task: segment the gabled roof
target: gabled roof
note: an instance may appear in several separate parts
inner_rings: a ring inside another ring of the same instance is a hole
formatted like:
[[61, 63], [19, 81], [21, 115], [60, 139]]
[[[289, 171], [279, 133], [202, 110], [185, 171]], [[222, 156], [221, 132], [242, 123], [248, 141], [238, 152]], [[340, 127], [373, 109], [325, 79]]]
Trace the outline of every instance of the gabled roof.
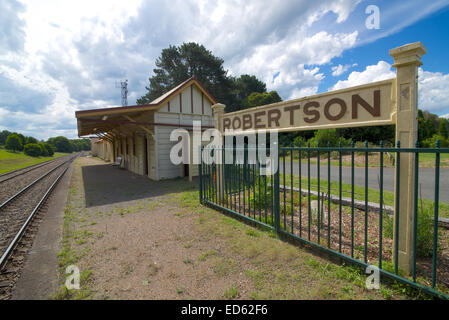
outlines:
[[160, 108], [167, 102], [184, 89], [190, 85], [195, 84], [212, 103], [212, 104], [216, 104], [218, 102], [214, 98], [195, 77], [191, 77], [182, 83], [151, 102], [150, 104], [129, 106], [122, 107], [106, 108], [84, 110], [75, 112], [76, 118], [81, 118], [89, 116], [102, 115], [121, 114], [119, 113], [137, 112], [151, 110], [156, 110]]

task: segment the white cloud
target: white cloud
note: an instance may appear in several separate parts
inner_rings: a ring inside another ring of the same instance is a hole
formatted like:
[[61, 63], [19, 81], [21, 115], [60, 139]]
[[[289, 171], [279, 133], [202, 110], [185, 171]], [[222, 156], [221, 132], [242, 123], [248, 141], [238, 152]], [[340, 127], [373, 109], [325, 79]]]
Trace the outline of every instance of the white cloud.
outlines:
[[391, 65], [384, 61], [380, 61], [375, 65], [367, 66], [365, 70], [361, 72], [355, 71], [351, 72], [347, 80], [340, 80], [329, 90], [335, 90], [345, 88], [377, 81], [385, 80], [391, 78], [395, 78], [395, 72], [391, 69]]
[[24, 40], [25, 42], [25, 33], [23, 29], [25, 22], [18, 14], [24, 11], [24, 6], [19, 2], [15, 0], [11, 0], [6, 2], [2, 2], [0, 5], [0, 52], [11, 51], [15, 52], [23, 50]]
[[425, 71], [421, 68], [419, 68], [418, 75], [419, 100], [418, 104], [420, 109], [426, 110], [433, 113], [440, 114], [444, 114], [449, 112], [449, 74], [444, 74], [440, 72], [431, 72]]
[[[14, 29], [21, 28], [24, 35], [22, 49], [17, 55], [9, 51], [0, 50], [0, 80], [6, 84], [0, 87], [0, 108], [1, 112], [0, 127], [21, 132], [43, 139], [59, 134], [72, 138], [76, 136], [76, 120], [74, 116], [75, 111], [81, 108], [101, 107], [111, 104], [111, 100], [105, 101], [103, 97], [108, 90], [104, 90], [101, 86], [107, 86], [102, 75], [97, 76], [99, 61], [103, 60], [103, 56], [97, 56], [89, 61], [83, 61], [84, 53], [75, 46], [76, 40], [89, 35], [91, 43], [111, 39], [116, 43], [120, 42], [123, 26], [136, 11], [139, 0], [132, 0], [135, 3], [115, 1], [86, 1], [66, 2], [43, 0], [38, 2], [34, 1], [23, 1], [24, 12], [17, 11], [10, 14], [21, 14], [15, 25], [11, 23], [6, 27]], [[89, 64], [98, 66], [91, 69], [86, 68]], [[114, 91], [114, 84], [112, 80], [110, 86]], [[7, 0], [14, 4], [16, 0]]]
[[347, 71], [350, 67], [350, 65], [343, 65], [339, 64], [338, 66], [334, 66], [330, 69], [332, 69], [332, 75], [336, 77], [341, 75]]
[[[447, 89], [449, 86], [449, 74], [444, 74], [440, 72], [433, 72], [425, 71], [421, 68], [419, 68], [418, 73], [418, 107], [423, 110], [438, 114], [448, 113], [449, 109], [449, 92]], [[384, 61], [380, 61], [375, 65], [367, 66], [364, 71], [360, 72], [354, 71], [349, 75], [347, 80], [339, 80], [330, 90], [335, 90], [387, 79], [394, 78], [396, 75], [391, 65]]]
[[[233, 73], [240, 74], [247, 73], [256, 75], [267, 84], [268, 90], [276, 90], [285, 98], [292, 96], [294, 92], [298, 92], [305, 87], [308, 93], [313, 88], [316, 94], [319, 83], [325, 76], [319, 72], [319, 67], [308, 68], [304, 65], [322, 65], [330, 62], [333, 57], [341, 55], [344, 50], [353, 46], [357, 37], [357, 32], [349, 34], [330, 34], [323, 31], [308, 37], [299, 32], [284, 39], [275, 44], [256, 46], [251, 54], [232, 67]], [[272, 81], [272, 75], [279, 71], [281, 73]], [[302, 39], [297, 41], [293, 39]]]

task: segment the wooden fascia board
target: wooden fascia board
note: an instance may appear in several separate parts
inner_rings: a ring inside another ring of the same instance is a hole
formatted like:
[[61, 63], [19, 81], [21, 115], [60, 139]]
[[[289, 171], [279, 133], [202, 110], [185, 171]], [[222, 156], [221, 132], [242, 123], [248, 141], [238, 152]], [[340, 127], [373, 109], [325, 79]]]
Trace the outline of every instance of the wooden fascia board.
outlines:
[[86, 117], [95, 116], [113, 115], [115, 114], [119, 115], [124, 113], [135, 112], [141, 112], [145, 111], [156, 110], [160, 108], [159, 104], [157, 105], [141, 105], [125, 107], [108, 108], [96, 109], [77, 111], [75, 113], [77, 119], [81, 119]]

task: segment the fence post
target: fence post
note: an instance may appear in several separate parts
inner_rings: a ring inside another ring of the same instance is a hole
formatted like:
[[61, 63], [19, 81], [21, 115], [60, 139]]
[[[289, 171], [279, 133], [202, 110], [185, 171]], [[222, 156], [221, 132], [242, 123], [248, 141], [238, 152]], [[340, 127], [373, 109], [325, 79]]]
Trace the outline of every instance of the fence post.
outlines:
[[215, 167], [216, 169], [215, 173], [216, 175], [216, 189], [217, 197], [216, 195], [217, 203], [222, 204], [222, 195], [225, 195], [222, 191], [223, 187], [223, 182], [224, 178], [222, 174], [223, 173], [222, 166], [222, 155], [223, 151], [222, 148], [224, 147], [223, 140], [223, 122], [222, 120], [224, 112], [225, 106], [224, 104], [217, 103], [212, 106], [214, 121], [214, 125], [215, 129], [221, 133], [220, 145], [218, 147], [214, 152], [216, 163]]
[[[274, 216], [274, 224], [276, 232], [280, 231], [281, 227], [280, 226], [280, 180], [279, 169], [280, 171], [279, 158], [280, 150], [278, 149], [277, 155], [278, 159], [275, 160], [278, 164], [277, 169], [274, 173], [274, 176], [272, 172], [272, 177], [274, 180], [273, 186], [274, 188], [273, 193], [274, 191], [274, 202], [273, 206]], [[275, 143], [274, 147], [279, 148], [278, 144], [276, 143]], [[271, 157], [273, 157], [273, 153], [270, 149], [270, 153]], [[275, 159], [270, 159], [273, 164]], [[285, 177], [285, 168], [283, 173]], [[271, 148], [274, 146], [269, 146]]]
[[[413, 148], [414, 144], [417, 139], [417, 132], [418, 68], [422, 64], [420, 60], [422, 56], [426, 53], [426, 49], [420, 42], [416, 42], [399, 47], [390, 50], [390, 54], [394, 59], [393, 67], [397, 69], [396, 76], [396, 83], [394, 88], [393, 99], [396, 104], [396, 141], [400, 141], [402, 148]], [[397, 250], [398, 256], [393, 259], [398, 262], [399, 268], [410, 275], [412, 269], [413, 261], [413, 244], [414, 208], [415, 204], [414, 197], [414, 172], [419, 169], [414, 167], [414, 153], [400, 153], [399, 179], [395, 178], [395, 198], [400, 192], [400, 198], [395, 200], [395, 205], [399, 205], [400, 210], [395, 209], [395, 221], [398, 221], [398, 226], [394, 226], [394, 239], [398, 246]], [[395, 165], [398, 166], [398, 160]], [[399, 184], [399, 190], [396, 189]]]
[[198, 160], [199, 158], [199, 165], [198, 169], [199, 177], [199, 199], [201, 204], [203, 201], [203, 192], [202, 175], [202, 148], [201, 144], [198, 148], [199, 155]]

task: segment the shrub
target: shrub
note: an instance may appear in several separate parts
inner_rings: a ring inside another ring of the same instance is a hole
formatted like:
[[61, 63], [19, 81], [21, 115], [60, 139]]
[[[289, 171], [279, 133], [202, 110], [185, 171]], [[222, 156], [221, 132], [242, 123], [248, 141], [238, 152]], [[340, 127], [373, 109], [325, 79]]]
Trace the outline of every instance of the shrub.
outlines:
[[[433, 220], [434, 206], [433, 204], [430, 206], [424, 206], [424, 208], [420, 206], [418, 211], [417, 234], [416, 254], [418, 258], [423, 258], [432, 256], [433, 252], [433, 238], [434, 234], [433, 225]], [[394, 218], [384, 214], [384, 235], [389, 238], [393, 239], [394, 231]]]
[[432, 205], [427, 207], [425, 206], [418, 211], [417, 236], [417, 257], [427, 257], [432, 256], [433, 250], [433, 235], [434, 237], [433, 223], [434, 205]]
[[40, 156], [42, 153], [42, 148], [39, 144], [31, 143], [30, 144], [26, 144], [24, 148], [24, 153], [29, 156], [36, 157]]
[[46, 149], [48, 156], [53, 156], [55, 151], [53, 146], [52, 145], [48, 143], [44, 143], [43, 146]]
[[23, 145], [24, 143], [24, 145], [32, 143], [38, 144], [39, 142], [36, 138], [29, 136], [30, 137], [25, 137]]
[[341, 142], [342, 146], [344, 147], [349, 146], [351, 145], [351, 141], [350, 139], [346, 139], [342, 137], [338, 137], [337, 130], [335, 129], [325, 129], [323, 130], [317, 130], [315, 133], [313, 138], [309, 139], [310, 145], [312, 147], [317, 147], [319, 142], [320, 147], [326, 147], [329, 145], [332, 147], [338, 147], [340, 142]]
[[[361, 141], [356, 141], [354, 147], [357, 148], [366, 148], [366, 143]], [[379, 146], [374, 144], [370, 142], [368, 144], [368, 148], [372, 148], [379, 147]], [[361, 151], [355, 152], [356, 155], [364, 156], [365, 154], [365, 152]], [[384, 147], [386, 147], [385, 145], [384, 143]], [[371, 154], [371, 152], [368, 153]]]
[[49, 154], [43, 143], [38, 143], [39, 147], [40, 145], [41, 150], [42, 150], [40, 155], [45, 157], [49, 156]]
[[437, 147], [436, 146], [436, 141], [439, 140], [440, 142], [440, 147], [449, 147], [449, 139], [445, 139], [444, 137], [440, 135], [434, 134], [432, 137], [427, 139], [422, 142], [422, 147], [431, 148]]
[[[270, 179], [267, 177], [265, 184], [265, 176], [260, 175], [260, 195], [259, 192], [259, 177], [256, 177], [254, 184], [254, 194], [252, 191], [247, 199], [253, 207], [254, 203], [256, 208], [258, 211], [259, 209], [264, 210], [266, 206], [270, 210], [272, 206], [271, 200], [273, 196], [273, 192]], [[260, 197], [260, 202], [258, 201]], [[264, 202], [266, 198], [266, 203]], [[266, 189], [266, 194], [265, 192]]]
[[305, 138], [301, 136], [298, 136], [294, 138], [293, 145], [296, 147], [300, 147], [298, 146], [304, 147], [306, 146], [306, 142]]
[[[325, 148], [329, 146], [334, 148], [339, 146], [340, 142], [342, 147], [347, 147], [351, 145], [351, 140], [343, 137], [338, 137], [337, 130], [335, 129], [325, 129], [321, 130], [317, 130], [312, 138], [308, 140], [308, 142], [303, 144], [306, 146], [310, 142], [310, 147], [314, 148], [315, 147], [323, 147]], [[317, 151], [311, 151], [309, 156], [313, 157], [317, 156]], [[302, 156], [307, 158], [307, 151], [304, 151]], [[324, 152], [320, 152], [323, 157]]]

